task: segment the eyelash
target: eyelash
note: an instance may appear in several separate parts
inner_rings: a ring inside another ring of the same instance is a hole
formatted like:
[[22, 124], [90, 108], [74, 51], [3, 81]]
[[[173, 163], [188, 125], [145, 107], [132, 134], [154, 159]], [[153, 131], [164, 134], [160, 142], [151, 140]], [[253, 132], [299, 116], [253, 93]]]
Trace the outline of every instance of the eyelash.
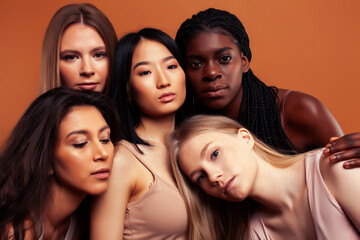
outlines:
[[218, 60], [223, 63], [228, 63], [232, 58], [232, 56], [226, 55], [227, 56], [223, 56]]
[[201, 174], [197, 179], [197, 183], [200, 184], [201, 184], [201, 183], [204, 179], [206, 176], [206, 175], [204, 172], [202, 173]]
[[219, 150], [215, 150], [211, 155], [211, 157], [210, 155], [211, 160], [215, 160], [218, 156], [219, 154]]

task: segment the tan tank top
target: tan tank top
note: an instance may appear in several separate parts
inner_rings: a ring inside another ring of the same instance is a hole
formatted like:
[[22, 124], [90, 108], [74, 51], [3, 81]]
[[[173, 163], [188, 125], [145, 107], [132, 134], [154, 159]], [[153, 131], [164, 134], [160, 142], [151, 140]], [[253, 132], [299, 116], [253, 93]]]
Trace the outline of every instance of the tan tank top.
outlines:
[[150, 184], [149, 189], [141, 198], [133, 202], [128, 203], [125, 216], [124, 229], [124, 240], [129, 239], [186, 239], [187, 231], [187, 214], [185, 204], [179, 192], [176, 188], [169, 185], [165, 182], [143, 162], [138, 154], [133, 151], [126, 145], [131, 143], [123, 142], [121, 144], [126, 148], [150, 171], [154, 178], [154, 182]]

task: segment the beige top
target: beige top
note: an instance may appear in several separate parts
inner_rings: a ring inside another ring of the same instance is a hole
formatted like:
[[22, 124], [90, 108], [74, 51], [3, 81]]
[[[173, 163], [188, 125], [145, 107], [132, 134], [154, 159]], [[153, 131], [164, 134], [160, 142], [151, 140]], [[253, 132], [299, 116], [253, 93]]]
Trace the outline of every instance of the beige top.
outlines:
[[[341, 207], [328, 190], [320, 172], [319, 163], [323, 150], [323, 149], [308, 154], [305, 159], [306, 175], [306, 181], [308, 192], [308, 198], [317, 240], [335, 240], [339, 239], [354, 240], [360, 240], [360, 234], [347, 217]], [[255, 212], [250, 221], [250, 239], [272, 240], [263, 222], [259, 213]]]
[[133, 202], [128, 203], [125, 216], [123, 240], [130, 239], [186, 239], [187, 229], [187, 216], [185, 204], [178, 190], [165, 182], [142, 161], [139, 154], [133, 151], [122, 142], [121, 144], [125, 147], [150, 171], [154, 178], [154, 181], [150, 184], [149, 189], [141, 198]]

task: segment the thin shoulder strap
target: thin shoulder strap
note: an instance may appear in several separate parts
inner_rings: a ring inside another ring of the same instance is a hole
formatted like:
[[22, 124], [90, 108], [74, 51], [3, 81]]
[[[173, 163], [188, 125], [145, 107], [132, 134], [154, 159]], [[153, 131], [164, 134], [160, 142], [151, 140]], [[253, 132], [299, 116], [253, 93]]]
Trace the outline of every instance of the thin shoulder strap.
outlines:
[[126, 141], [121, 141], [119, 144], [123, 146], [133, 155], [137, 158], [137, 160], [147, 168], [153, 176], [155, 180], [155, 175], [151, 168], [147, 165], [135, 151], [131, 149], [131, 143], [130, 143]]

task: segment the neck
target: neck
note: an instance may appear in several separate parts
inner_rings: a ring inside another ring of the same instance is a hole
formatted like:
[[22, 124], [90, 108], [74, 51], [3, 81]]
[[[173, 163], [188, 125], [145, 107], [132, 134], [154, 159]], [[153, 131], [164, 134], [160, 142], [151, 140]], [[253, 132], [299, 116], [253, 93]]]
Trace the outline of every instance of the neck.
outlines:
[[71, 216], [79, 206], [83, 199], [85, 198], [86, 194], [84, 193], [79, 194], [78, 192], [68, 190], [63, 187], [58, 183], [54, 179], [51, 190], [51, 195], [45, 206], [44, 212], [42, 216], [42, 220], [44, 228], [44, 239], [57, 239], [64, 238], [67, 230], [70, 224], [70, 218]]
[[260, 203], [260, 209], [265, 212], [280, 213], [288, 209], [292, 209], [297, 202], [302, 200], [304, 190], [306, 191], [304, 156], [302, 156], [299, 160], [284, 168], [275, 167], [257, 155], [259, 165], [258, 172], [253, 188], [249, 196], [251, 198], [259, 203]]
[[171, 133], [174, 129], [175, 125], [175, 113], [174, 113], [156, 118], [146, 116], [142, 116], [141, 118], [141, 122], [140, 126], [136, 129], [137, 134], [143, 139], [153, 145], [154, 144], [155, 145], [159, 143], [161, 144], [165, 144], [165, 140], [167, 135]]

